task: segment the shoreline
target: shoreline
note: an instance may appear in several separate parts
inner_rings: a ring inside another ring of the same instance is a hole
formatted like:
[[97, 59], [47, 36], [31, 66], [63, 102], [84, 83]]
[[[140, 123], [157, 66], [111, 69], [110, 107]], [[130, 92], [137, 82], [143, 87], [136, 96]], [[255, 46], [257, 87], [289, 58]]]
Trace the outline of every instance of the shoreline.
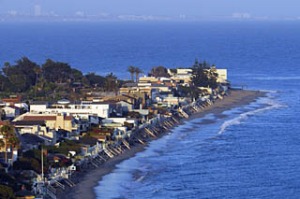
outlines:
[[[94, 189], [99, 183], [103, 178], [106, 175], [110, 173], [115, 170], [117, 165], [123, 161], [135, 156], [139, 152], [144, 151], [148, 145], [139, 144], [135, 144], [130, 150], [127, 150], [123, 153], [108, 160], [99, 168], [80, 173], [78, 179], [79, 183], [70, 189], [65, 191], [61, 194], [56, 197], [58, 198], [67, 199], [82, 199], [80, 198], [92, 199], [97, 197]], [[179, 125], [183, 124], [185, 121], [192, 120], [196, 118], [200, 118], [205, 116], [206, 114], [210, 114], [221, 115], [223, 111], [229, 110], [238, 107], [247, 105], [255, 101], [260, 97], [264, 97], [266, 93], [260, 91], [238, 90], [231, 90], [229, 95], [224, 97], [222, 100], [218, 99], [213, 104], [202, 109], [200, 112], [193, 114], [188, 118], [181, 120]], [[157, 138], [151, 140], [155, 140], [160, 138], [167, 134], [170, 131], [166, 131], [160, 134]], [[176, 126], [175, 124], [170, 130]]]

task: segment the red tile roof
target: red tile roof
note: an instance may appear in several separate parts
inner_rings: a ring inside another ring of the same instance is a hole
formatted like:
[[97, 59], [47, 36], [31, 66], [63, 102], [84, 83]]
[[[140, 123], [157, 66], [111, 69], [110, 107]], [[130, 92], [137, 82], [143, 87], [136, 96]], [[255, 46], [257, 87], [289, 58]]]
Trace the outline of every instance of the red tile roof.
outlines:
[[[29, 121], [34, 121], [49, 120], [56, 120], [56, 117], [58, 116], [54, 116], [40, 115], [35, 116], [31, 115], [33, 116], [24, 116], [24, 119], [22, 120]], [[64, 119], [67, 120], [72, 120], [72, 116], [65, 116]]]
[[0, 121], [0, 126], [7, 125], [10, 123], [7, 121]]
[[21, 96], [17, 96], [15, 97], [7, 98], [3, 98], [2, 101], [8, 103], [20, 103], [21, 101]]

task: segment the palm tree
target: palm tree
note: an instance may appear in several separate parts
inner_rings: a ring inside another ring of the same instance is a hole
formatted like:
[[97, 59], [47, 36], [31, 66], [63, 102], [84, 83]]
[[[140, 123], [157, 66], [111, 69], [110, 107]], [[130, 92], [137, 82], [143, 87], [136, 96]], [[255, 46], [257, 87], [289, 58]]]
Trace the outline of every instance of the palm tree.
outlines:
[[206, 74], [208, 79], [208, 85], [212, 88], [214, 89], [218, 87], [217, 81], [218, 75], [217, 70], [215, 66], [210, 67], [212, 68], [206, 70]]
[[130, 73], [132, 82], [134, 82], [134, 75], [136, 67], [133, 66], [129, 66], [127, 70], [129, 73]]
[[0, 133], [3, 137], [4, 144], [5, 150], [5, 161], [7, 164], [7, 147], [9, 146], [11, 149], [12, 155], [12, 159], [13, 157], [13, 149], [17, 147], [19, 144], [19, 140], [15, 133], [14, 128], [14, 127], [8, 124], [4, 124], [0, 129]]
[[36, 67], [32, 70], [35, 72], [35, 77], [36, 75], [35, 79], [34, 92], [36, 98], [36, 96], [38, 87], [39, 77], [40, 79], [40, 74], [42, 74], [42, 69], [40, 67]]
[[135, 67], [136, 81], [137, 83], [138, 81], [139, 77], [139, 73], [140, 74], [144, 72], [140, 69], [141, 68]]
[[5, 145], [4, 139], [0, 139], [0, 149], [6, 146]]
[[117, 77], [112, 73], [108, 74], [105, 78], [105, 87], [107, 91], [117, 91], [118, 89], [118, 84]]
[[11, 156], [12, 154], [11, 158], [13, 159], [13, 153], [14, 149], [15, 149], [19, 148], [20, 142], [19, 138], [14, 134], [8, 141], [9, 144], [11, 148], [12, 153]]

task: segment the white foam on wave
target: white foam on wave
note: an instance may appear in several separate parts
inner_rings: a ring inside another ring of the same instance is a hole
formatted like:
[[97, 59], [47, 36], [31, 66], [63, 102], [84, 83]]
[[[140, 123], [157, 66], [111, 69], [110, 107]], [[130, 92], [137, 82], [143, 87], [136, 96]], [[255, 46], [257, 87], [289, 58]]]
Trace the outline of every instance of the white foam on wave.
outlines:
[[102, 180], [98, 182], [98, 186], [94, 187], [94, 190], [98, 198], [105, 198], [109, 199], [118, 198], [132, 198], [131, 191], [133, 188], [138, 186], [145, 179], [148, 173], [152, 166], [142, 160], [150, 157], [157, 156], [159, 155], [155, 152], [156, 146], [152, 148], [147, 148], [146, 151], [138, 153], [133, 157], [122, 162], [116, 166], [117, 168], [110, 173], [104, 176]]
[[232, 110], [227, 110], [222, 112], [223, 115], [231, 115], [240, 113], [240, 109], [230, 109]]
[[128, 186], [125, 182], [131, 181], [132, 177], [127, 168], [122, 168], [122, 166], [121, 166], [113, 172], [103, 177], [102, 181], [100, 181], [98, 186], [94, 188], [94, 190], [97, 196], [97, 198], [108, 198], [106, 199], [112, 198], [116, 198], [127, 197], [128, 195], [127, 191], [128, 187]]
[[[223, 134], [226, 130], [228, 127], [241, 124], [241, 122], [245, 120], [250, 116], [262, 113], [273, 109], [277, 109], [281, 108], [286, 107], [286, 106], [272, 99], [275, 92], [269, 92], [266, 97], [259, 98], [255, 104], [255, 105], [260, 104], [258, 105], [263, 105], [263, 107], [243, 113], [232, 119], [226, 121], [222, 124], [218, 133], [219, 134]], [[249, 107], [253, 107], [254, 104], [250, 104]]]
[[[102, 180], [99, 182], [98, 186], [94, 188], [97, 198], [132, 198], [130, 190], [134, 188], [139, 186], [139, 183], [141, 183], [147, 178], [149, 170], [153, 170], [152, 165], [150, 165], [144, 160], [148, 160], [152, 158], [156, 159], [160, 157], [160, 153], [158, 151], [164, 150], [167, 144], [170, 139], [174, 139], [172, 133], [171, 135], [167, 135], [160, 139], [150, 142], [148, 147], [146, 147], [146, 150], [138, 153], [133, 157], [124, 161], [116, 166], [117, 167], [114, 171], [109, 174], [104, 176]], [[181, 130], [180, 126], [176, 127]]]
[[[194, 138], [191, 143], [186, 143], [191, 140], [182, 139], [178, 140], [180, 137], [191, 134], [191, 130], [187, 131], [186, 129], [192, 129], [196, 122], [200, 121], [200, 119], [196, 119], [192, 121], [186, 121], [185, 123], [174, 128], [172, 134], [167, 135], [162, 138], [149, 143], [149, 145], [144, 152], [138, 153], [133, 157], [120, 163], [113, 172], [103, 177], [98, 186], [94, 188], [97, 198], [132, 198], [131, 191], [147, 181], [153, 170], [157, 170], [160, 165], [153, 166], [152, 163], [149, 167], [149, 161], [151, 162], [160, 160], [164, 160], [169, 157], [161, 155], [160, 151], [167, 151], [171, 142], [171, 149], [173, 145], [172, 143], [178, 143], [185, 147], [185, 146], [190, 148], [192, 143], [197, 143]], [[220, 130], [215, 125], [211, 126], [201, 127], [204, 132], [205, 128], [209, 128], [208, 135], [202, 133], [203, 137], [196, 137], [199, 141], [205, 138], [212, 136], [212, 132], [217, 132], [219, 130], [219, 135], [220, 134], [224, 133], [229, 126], [239, 124], [248, 117], [255, 114], [272, 109], [282, 107], [282, 105], [273, 100], [271, 93], [268, 97], [258, 99], [257, 102], [250, 104], [247, 108], [256, 110], [243, 113], [237, 117], [224, 122], [221, 127]], [[208, 119], [216, 119], [214, 114], [208, 114], [203, 118]], [[237, 115], [240, 113], [234, 112], [230, 115]], [[260, 108], [262, 104], [267, 106], [266, 107]], [[261, 105], [257, 106], [257, 104]]]

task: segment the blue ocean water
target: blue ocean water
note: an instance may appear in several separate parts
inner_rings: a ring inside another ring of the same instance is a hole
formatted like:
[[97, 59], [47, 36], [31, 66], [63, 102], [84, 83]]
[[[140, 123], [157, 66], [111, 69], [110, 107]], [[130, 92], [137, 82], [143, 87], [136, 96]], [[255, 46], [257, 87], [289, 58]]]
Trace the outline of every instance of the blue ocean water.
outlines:
[[[290, 22], [203, 22], [199, 23], [92, 23], [84, 24], [60, 23], [38, 24], [0, 24], [0, 62], [11, 61], [26, 56], [40, 64], [48, 58], [69, 63], [73, 66], [85, 72], [94, 72], [105, 74], [112, 71], [122, 78], [129, 78], [126, 68], [130, 65], [140, 66], [144, 71], [148, 71], [154, 66], [162, 65], [168, 67], [191, 66], [195, 58], [205, 59], [221, 68], [228, 68], [229, 78], [234, 85], [246, 85], [248, 89], [268, 90], [268, 95], [251, 104], [223, 112], [226, 118], [211, 114], [188, 122], [174, 129], [172, 133], [159, 140], [153, 141], [145, 151], [138, 154], [134, 157], [121, 163], [114, 172], [104, 177], [95, 188], [98, 198], [300, 198], [300, 138], [299, 134], [300, 92], [300, 23]], [[204, 121], [212, 121], [204, 125]]]

